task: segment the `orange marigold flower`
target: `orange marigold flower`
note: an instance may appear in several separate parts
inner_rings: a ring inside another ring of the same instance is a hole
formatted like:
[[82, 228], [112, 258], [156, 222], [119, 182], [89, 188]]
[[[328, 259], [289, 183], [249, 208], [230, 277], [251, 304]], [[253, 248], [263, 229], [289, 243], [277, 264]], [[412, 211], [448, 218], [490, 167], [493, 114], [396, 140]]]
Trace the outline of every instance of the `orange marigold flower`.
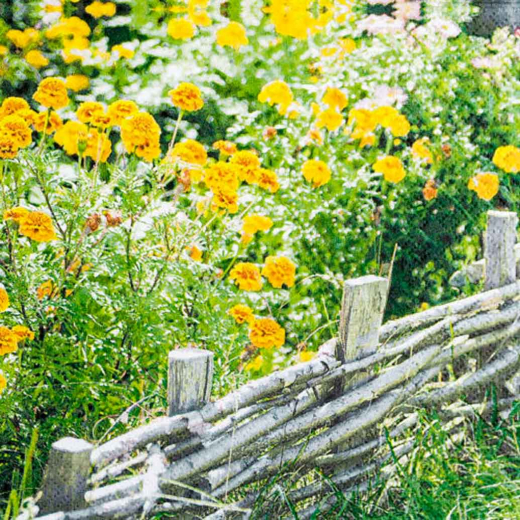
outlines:
[[326, 163], [320, 160], [313, 160], [308, 160], [303, 164], [302, 171], [304, 177], [307, 181], [312, 183], [313, 187], [316, 188], [321, 186], [325, 184], [330, 181], [331, 175], [331, 171]]
[[285, 331], [274, 319], [269, 318], [256, 319], [252, 324], [249, 335], [249, 338], [254, 346], [258, 348], [269, 349], [276, 347], [281, 347], [285, 342]]
[[122, 121], [138, 113], [139, 111], [138, 107], [135, 102], [128, 100], [118, 100], [111, 104], [108, 108], [108, 114], [110, 117], [113, 125], [121, 125]]
[[323, 103], [327, 105], [330, 109], [334, 109], [340, 111], [346, 107], [348, 103], [348, 98], [339, 88], [328, 87], [322, 99]]
[[273, 221], [269, 217], [257, 214], [253, 214], [245, 217], [244, 216], [243, 227], [242, 229], [245, 234], [249, 234], [253, 235], [259, 231], [268, 231], [273, 225]]
[[259, 268], [254, 264], [246, 262], [242, 262], [235, 265], [231, 271], [229, 277], [230, 281], [235, 281], [241, 290], [252, 291], [257, 291], [261, 290], [263, 284]]
[[177, 87], [169, 91], [169, 92], [173, 105], [178, 108], [190, 112], [200, 110], [204, 105], [204, 103], [200, 89], [196, 85], [189, 83], [182, 83]]
[[223, 140], [219, 140], [213, 143], [213, 148], [223, 153], [228, 155], [232, 155], [237, 152], [237, 145], [229, 141]]
[[191, 259], [197, 262], [199, 262], [202, 260], [203, 254], [201, 250], [195, 245], [191, 245], [186, 248]]
[[260, 187], [269, 191], [273, 193], [277, 192], [280, 186], [278, 180], [276, 173], [271, 170], [263, 168], [260, 168], [257, 182]]
[[8, 220], [13, 220], [18, 223], [25, 217], [27, 216], [29, 212], [26, 208], [20, 207], [14, 207], [10, 209], [5, 211], [4, 210], [3, 218], [5, 221]]
[[221, 188], [217, 189], [213, 190], [212, 206], [212, 210], [215, 211], [219, 208], [227, 209], [232, 215], [238, 211], [238, 196], [236, 192]]
[[262, 134], [263, 139], [265, 140], [269, 140], [274, 138], [277, 134], [277, 129], [274, 127], [270, 126], [265, 128]]
[[28, 237], [37, 242], [45, 242], [55, 240], [57, 239], [56, 233], [51, 218], [47, 214], [37, 211], [33, 211], [20, 220], [19, 233]]
[[0, 285], [0, 313], [4, 312], [9, 308], [10, 304], [8, 293], [2, 285]]
[[161, 153], [159, 140], [161, 131], [159, 126], [151, 115], [145, 112], [140, 112], [125, 120], [121, 123], [121, 136], [126, 150], [130, 153], [134, 153], [138, 156], [150, 161], [160, 156]]
[[192, 139], [187, 139], [176, 144], [172, 150], [171, 154], [174, 159], [179, 159], [184, 162], [203, 166], [207, 163], [207, 153], [203, 145]]
[[214, 191], [219, 190], [225, 190], [232, 193], [238, 189], [239, 183], [237, 167], [235, 165], [221, 161], [218, 162], [213, 164], [205, 170], [204, 181], [207, 186]]
[[175, 39], [185, 40], [193, 37], [195, 33], [195, 25], [189, 19], [183, 18], [174, 18], [169, 21], [167, 28], [168, 35]]
[[21, 325], [17, 325], [12, 328], [12, 333], [13, 331], [17, 337], [18, 335], [19, 341], [21, 341], [26, 340], [26, 339], [31, 341], [34, 340], [35, 336], [34, 332], [25, 326]]
[[101, 103], [94, 101], [88, 101], [81, 103], [76, 112], [76, 114], [80, 122], [87, 124], [91, 122], [94, 115], [105, 112], [105, 108]]
[[247, 45], [249, 41], [246, 35], [246, 31], [243, 25], [239, 23], [235, 22], [229, 22], [228, 25], [219, 29], [216, 34], [217, 38], [217, 44], [222, 47], [229, 46], [236, 50], [238, 50], [242, 46]]
[[17, 97], [9, 97], [4, 100], [0, 108], [0, 119], [6, 116], [14, 114], [21, 111], [30, 110], [30, 106], [25, 99]]
[[57, 110], [68, 105], [69, 101], [66, 85], [64, 81], [58, 78], [52, 77], [42, 79], [33, 97], [35, 101], [48, 108], [52, 108]]
[[0, 326], [0, 356], [15, 352], [17, 351], [18, 347], [19, 338], [13, 331], [8, 328], [4, 326]]
[[16, 157], [19, 148], [13, 139], [7, 135], [2, 135], [0, 132], [0, 159], [11, 159]]
[[265, 265], [262, 270], [261, 274], [267, 278], [273, 287], [280, 288], [284, 285], [288, 287], [293, 287], [295, 280], [296, 266], [291, 260], [283, 256], [278, 257], [272, 256], [266, 257]]
[[498, 167], [508, 173], [516, 173], [520, 171], [520, 149], [511, 145], [506, 146], [502, 146], [496, 149], [493, 158], [493, 163]]
[[58, 293], [59, 289], [50, 279], [40, 285], [37, 290], [37, 297], [40, 301], [46, 298], [54, 298]]
[[65, 82], [67, 89], [77, 92], [84, 90], [88, 88], [90, 83], [89, 79], [86, 75], [80, 74], [74, 74], [66, 77]]
[[385, 180], [393, 183], [397, 183], [404, 179], [406, 175], [404, 168], [400, 159], [394, 156], [387, 156], [383, 158], [378, 160], [373, 166], [374, 171], [383, 174]]
[[430, 201], [436, 198], [437, 197], [438, 189], [437, 189], [435, 181], [433, 179], [429, 179], [426, 183], [422, 191], [423, 192], [423, 196], [426, 201]]
[[257, 182], [260, 168], [260, 161], [257, 155], [251, 151], [238, 151], [231, 157], [230, 163], [236, 165], [239, 179], [248, 183], [253, 184]]
[[29, 146], [32, 142], [32, 132], [26, 121], [16, 114], [12, 114], [3, 118], [0, 122], [0, 135], [8, 138], [12, 140], [16, 148], [23, 148]]
[[33, 124], [36, 131], [41, 132], [45, 129], [45, 133], [49, 135], [59, 130], [63, 126], [63, 122], [60, 116], [56, 112], [52, 111], [48, 116], [48, 112], [41, 112], [35, 115]]
[[253, 311], [249, 306], [241, 304], [237, 304], [228, 311], [228, 314], [233, 317], [238, 324], [248, 323], [252, 323], [255, 319]]
[[479, 198], [488, 201], [492, 199], [499, 191], [499, 179], [497, 175], [489, 172], [485, 172], [483, 173], [479, 173], [468, 181], [468, 187], [469, 189], [476, 192]]

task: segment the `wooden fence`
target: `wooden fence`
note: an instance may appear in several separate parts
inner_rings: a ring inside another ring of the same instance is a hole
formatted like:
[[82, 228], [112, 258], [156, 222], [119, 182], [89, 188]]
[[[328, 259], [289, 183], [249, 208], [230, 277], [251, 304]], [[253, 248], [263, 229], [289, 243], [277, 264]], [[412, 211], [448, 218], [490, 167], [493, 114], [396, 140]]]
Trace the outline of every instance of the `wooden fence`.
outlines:
[[[322, 346], [316, 358], [256, 380], [215, 401], [210, 400], [214, 354], [203, 350], [185, 348], [169, 353], [169, 414], [98, 446], [73, 438], [60, 439], [53, 445], [40, 497], [29, 501], [19, 519], [64, 520], [153, 518], [156, 513], [170, 513], [177, 518], [246, 518], [258, 497], [263, 483], [275, 475], [303, 477], [300, 485], [289, 492], [289, 500], [298, 507], [300, 519], [310, 518], [317, 505], [325, 512], [336, 501], [331, 485], [346, 493], [369, 488], [375, 474], [379, 480], [392, 475], [393, 463], [407, 457], [415, 446], [410, 436], [419, 421], [418, 410], [435, 409], [448, 428], [453, 420], [494, 410], [509, 411], [518, 393], [520, 358], [520, 283], [517, 279], [515, 248], [517, 217], [513, 212], [489, 212], [482, 269], [484, 292], [381, 325], [388, 289], [388, 280], [373, 275], [345, 282], [339, 335]], [[486, 387], [494, 381], [497, 385], [498, 400], [487, 399]], [[329, 477], [315, 479], [316, 469]], [[462, 272], [453, 277], [459, 281], [467, 275]]]

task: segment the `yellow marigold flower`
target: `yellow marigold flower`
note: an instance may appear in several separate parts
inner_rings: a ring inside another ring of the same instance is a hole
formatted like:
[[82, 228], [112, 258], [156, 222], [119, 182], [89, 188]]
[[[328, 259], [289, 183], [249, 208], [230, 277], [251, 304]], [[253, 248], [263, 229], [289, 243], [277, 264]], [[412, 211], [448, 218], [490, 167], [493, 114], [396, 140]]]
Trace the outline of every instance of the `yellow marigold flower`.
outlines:
[[66, 77], [65, 82], [67, 89], [77, 92], [84, 90], [88, 88], [90, 83], [89, 79], [86, 75], [80, 74], [74, 74]]
[[232, 157], [230, 161], [231, 164], [236, 165], [239, 179], [248, 183], [251, 184], [257, 183], [260, 166], [260, 161], [257, 155], [251, 151], [237, 151]]
[[212, 191], [214, 195], [212, 199], [212, 210], [215, 211], [219, 208], [227, 209], [232, 215], [238, 211], [238, 196], [236, 192], [228, 190], [224, 188], [219, 188]]
[[28, 237], [37, 242], [45, 242], [58, 239], [57, 238], [51, 218], [45, 213], [37, 211], [33, 211], [20, 220], [19, 233]]
[[325, 184], [330, 181], [331, 176], [331, 172], [327, 164], [320, 160], [313, 160], [308, 160], [303, 164], [302, 171], [304, 177], [307, 181], [312, 183], [313, 187], [316, 188], [321, 186]]
[[0, 119], [6, 116], [16, 114], [22, 111], [30, 110], [30, 106], [25, 99], [17, 97], [9, 97], [4, 100], [0, 108]]
[[385, 180], [393, 183], [397, 183], [404, 179], [406, 175], [404, 168], [400, 159], [394, 156], [387, 156], [383, 158], [378, 160], [373, 166], [374, 171], [383, 174]]
[[377, 123], [378, 124], [385, 128], [390, 128], [395, 118], [400, 115], [397, 109], [392, 106], [382, 106], [377, 108], [373, 112], [373, 116]]
[[50, 279], [40, 285], [37, 290], [37, 297], [40, 301], [46, 298], [53, 298], [57, 296], [59, 289]]
[[54, 139], [56, 143], [64, 148], [67, 154], [72, 155], [79, 154], [79, 143], [81, 142], [86, 144], [88, 133], [88, 129], [85, 124], [75, 121], [68, 121], [55, 133]]
[[183, 18], [175, 18], [170, 20], [167, 27], [167, 31], [168, 35], [175, 39], [185, 40], [193, 37], [195, 33], [195, 26], [191, 20]]
[[404, 115], [399, 115], [395, 117], [389, 127], [390, 131], [391, 131], [394, 137], [403, 137], [407, 135], [410, 131], [410, 124], [407, 119]]
[[213, 164], [205, 170], [204, 181], [207, 186], [214, 191], [222, 189], [230, 192], [234, 192], [238, 189], [239, 183], [237, 167], [235, 165], [221, 161]]
[[194, 244], [190, 246], [187, 246], [186, 248], [191, 259], [197, 262], [199, 262], [202, 260], [203, 254], [201, 250], [195, 245]]
[[267, 103], [271, 106], [278, 104], [282, 110], [286, 109], [293, 101], [294, 97], [290, 87], [284, 81], [276, 80], [263, 86], [258, 96], [258, 100], [262, 103]]
[[35, 42], [40, 38], [40, 32], [33, 28], [27, 28], [23, 31], [12, 29], [6, 32], [6, 37], [17, 47], [23, 49]]
[[299, 353], [299, 358], [300, 362], [308, 362], [315, 358], [317, 354], [317, 352], [313, 352], [304, 350]]
[[0, 313], [4, 312], [9, 308], [10, 304], [9, 297], [7, 292], [3, 286], [4, 285], [0, 285]]
[[333, 109], [329, 108], [319, 113], [317, 118], [316, 123], [317, 128], [321, 128], [326, 127], [330, 131], [334, 131], [338, 129], [342, 125], [343, 121], [343, 117], [340, 113]]
[[50, 77], [51, 78], [46, 78], [41, 81], [33, 97], [35, 101], [48, 108], [52, 108], [57, 110], [68, 105], [69, 101], [66, 86], [64, 81], [58, 78]]
[[56, 112], [52, 111], [48, 116], [48, 112], [41, 112], [35, 115], [33, 124], [36, 131], [41, 132], [45, 129], [45, 133], [49, 135], [59, 130], [63, 126], [63, 122], [60, 116]]
[[218, 151], [227, 155], [232, 155], [238, 151], [237, 148], [236, 144], [233, 143], [229, 141], [223, 140], [219, 140], [215, 142], [212, 144], [213, 149], [219, 150]]
[[280, 288], [284, 285], [288, 287], [293, 287], [295, 280], [296, 266], [291, 260], [283, 256], [278, 257], [272, 256], [266, 257], [265, 265], [262, 270], [261, 274], [267, 278], [273, 287]]
[[354, 130], [350, 136], [354, 139], [359, 139], [374, 131], [378, 123], [378, 122], [372, 111], [365, 109], [351, 109], [349, 113], [347, 124], [349, 127], [354, 125]]
[[437, 189], [435, 181], [433, 179], [429, 179], [425, 184], [425, 185], [422, 191], [424, 199], [427, 201], [430, 201], [436, 198], [438, 193], [438, 189]]
[[173, 105], [182, 110], [190, 112], [200, 110], [204, 105], [201, 92], [199, 88], [193, 84], [189, 83], [182, 83], [177, 87], [169, 91], [169, 92]]
[[249, 371], [259, 371], [263, 365], [264, 361], [263, 357], [261, 355], [257, 355], [254, 359], [250, 361], [245, 365], [244, 370]]
[[277, 174], [271, 170], [263, 168], [260, 168], [257, 182], [260, 187], [269, 191], [273, 193], [277, 192], [280, 186], [278, 181]]
[[0, 159], [13, 159], [17, 154], [19, 148], [16, 144], [12, 138], [7, 135], [2, 135], [0, 132]]
[[258, 348], [269, 349], [276, 347], [281, 347], [285, 342], [285, 331], [277, 322], [270, 318], [262, 318], [254, 321], [250, 328], [249, 338], [254, 346]]
[[74, 16], [69, 18], [62, 18], [54, 25], [47, 30], [45, 34], [50, 39], [56, 39], [61, 37], [68, 36], [75, 38], [84, 38], [90, 36], [91, 30], [87, 22], [78, 17]]
[[344, 38], [346, 39], [340, 39], [339, 42], [338, 41], [341, 50], [340, 57], [344, 57], [345, 54], [349, 54], [353, 52], [356, 48], [357, 47], [356, 43], [353, 39], [349, 38]]
[[4, 391], [7, 385], [7, 381], [5, 377], [4, 377], [2, 373], [0, 373], [0, 395]]
[[496, 149], [493, 158], [493, 163], [498, 167], [508, 173], [516, 173], [520, 171], [520, 149], [511, 145], [506, 146], [502, 146]]
[[313, 141], [320, 145], [323, 144], [323, 137], [321, 133], [318, 129], [314, 128], [311, 128], [307, 134], [307, 138], [311, 141]]
[[253, 311], [249, 306], [241, 304], [237, 304], [228, 311], [228, 314], [233, 317], [238, 324], [248, 323], [252, 323], [255, 319]]
[[81, 103], [76, 112], [76, 114], [80, 122], [87, 124], [91, 122], [94, 115], [100, 113], [105, 113], [105, 108], [101, 103], [94, 101], [87, 101], [82, 103]]
[[98, 162], [103, 163], [107, 161], [111, 153], [112, 149], [111, 142], [105, 133], [101, 132], [96, 129], [92, 129], [87, 136], [86, 147], [83, 156], [92, 158], [96, 163]]
[[340, 111], [346, 107], [348, 103], [348, 98], [340, 89], [336, 88], [328, 87], [322, 99], [323, 103], [327, 105], [330, 109], [334, 109]]
[[151, 115], [145, 112], [138, 112], [138, 113], [124, 120], [121, 124], [121, 136], [126, 150], [130, 153], [134, 153], [138, 156], [150, 161], [160, 156], [160, 145], [159, 141], [161, 131], [159, 126]]
[[8, 328], [4, 326], [0, 326], [0, 356], [2, 356], [11, 353], [16, 352], [18, 348], [18, 337], [13, 331]]
[[499, 179], [497, 175], [489, 172], [485, 172], [483, 173], [479, 173], [468, 181], [468, 187], [469, 189], [476, 192], [479, 198], [488, 201], [492, 199], [499, 191]]
[[263, 284], [259, 268], [254, 264], [246, 262], [242, 262], [236, 264], [230, 272], [229, 279], [236, 282], [238, 286], [241, 290], [252, 291], [257, 291], [261, 290]]
[[116, 13], [116, 5], [112, 2], [106, 2], [106, 3], [96, 0], [85, 8], [85, 12], [89, 14], [95, 18], [108, 17], [113, 17]]
[[138, 113], [139, 109], [135, 102], [128, 100], [118, 100], [111, 104], [108, 108], [108, 114], [110, 117], [113, 125], [121, 125], [122, 121]]
[[422, 138], [415, 141], [412, 146], [412, 153], [414, 157], [424, 160], [428, 164], [433, 164], [433, 155], [429, 148], [430, 142], [428, 138]]
[[5, 45], [0, 45], [0, 57], [7, 55], [9, 51], [8, 47], [4, 46]]
[[179, 159], [184, 162], [203, 166], [207, 163], [207, 153], [203, 145], [192, 139], [187, 139], [176, 144], [172, 150], [171, 154], [174, 159]]
[[4, 212], [3, 217], [4, 221], [11, 220], [12, 220], [18, 223], [25, 217], [27, 216], [29, 212], [26, 208], [20, 207], [14, 207], [10, 209], [5, 211]]
[[12, 328], [12, 333], [13, 331], [17, 337], [18, 335], [19, 341], [21, 341], [26, 340], [26, 339], [31, 341], [34, 340], [35, 335], [33, 331], [32, 331], [28, 328], [22, 325], [17, 325]]
[[226, 26], [219, 29], [216, 34], [217, 38], [217, 44], [222, 47], [229, 46], [237, 50], [242, 46], [247, 45], [249, 41], [246, 35], [246, 31], [243, 25], [239, 23], [235, 22], [231, 22]]
[[25, 56], [26, 61], [31, 65], [38, 69], [46, 66], [49, 64], [49, 60], [38, 50], [30, 50]]
[[4, 117], [0, 122], [0, 134], [12, 140], [16, 148], [23, 148], [29, 146], [32, 142], [32, 132], [26, 121], [16, 114], [15, 114]]
[[108, 113], [104, 112], [97, 112], [93, 114], [90, 122], [91, 126], [95, 127], [99, 129], [105, 129], [112, 125], [112, 120]]
[[112, 47], [111, 51], [117, 53], [120, 58], [130, 59], [134, 57], [135, 53], [132, 49], [129, 49], [120, 44]]
[[249, 234], [253, 235], [259, 231], [268, 231], [273, 225], [273, 221], [269, 217], [262, 215], [257, 214], [253, 214], [248, 216], [244, 217], [242, 230], [245, 234]]

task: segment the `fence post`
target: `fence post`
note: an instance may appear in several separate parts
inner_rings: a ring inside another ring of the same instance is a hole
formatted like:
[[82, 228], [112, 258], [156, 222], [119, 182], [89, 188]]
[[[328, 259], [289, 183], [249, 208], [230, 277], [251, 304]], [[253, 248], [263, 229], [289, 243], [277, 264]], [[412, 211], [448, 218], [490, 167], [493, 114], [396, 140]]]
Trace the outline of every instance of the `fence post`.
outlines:
[[484, 242], [485, 270], [485, 289], [488, 290], [497, 288], [512, 283], [516, 280], [516, 263], [514, 246], [516, 242], [516, 230], [518, 219], [516, 212], [496, 211], [488, 211], [487, 225]]
[[210, 400], [214, 365], [213, 360], [214, 354], [207, 350], [192, 348], [182, 348], [170, 351], [169, 356], [168, 389], [168, 398], [169, 416], [191, 411], [202, 408]]
[[66, 512], [81, 509], [87, 505], [84, 498], [87, 487], [87, 482], [91, 466], [90, 457], [94, 446], [88, 442], [80, 439], [69, 437], [65, 437], [55, 442], [52, 447], [45, 473], [42, 489], [42, 497], [38, 503], [42, 515], [62, 511]]
[[350, 360], [362, 358], [375, 353], [379, 342], [379, 331], [381, 326], [388, 293], [388, 279], [372, 275], [369, 275], [345, 282], [340, 318], [339, 335], [336, 352], [337, 358], [343, 363]]

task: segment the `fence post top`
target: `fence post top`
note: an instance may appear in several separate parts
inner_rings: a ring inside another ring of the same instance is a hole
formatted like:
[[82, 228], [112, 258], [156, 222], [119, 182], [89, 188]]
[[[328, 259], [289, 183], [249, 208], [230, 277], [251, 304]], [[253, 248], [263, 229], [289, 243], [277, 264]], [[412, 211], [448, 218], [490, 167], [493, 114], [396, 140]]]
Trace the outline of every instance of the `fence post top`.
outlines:
[[72, 437], [65, 437], [60, 439], [52, 444], [52, 448], [57, 451], [64, 452], [74, 453], [78, 453], [93, 450], [93, 445], [85, 440]]
[[358, 278], [350, 279], [345, 281], [345, 285], [347, 285], [352, 287], [366, 285], [375, 283], [388, 282], [387, 278], [379, 276], [373, 275], [366, 275]]
[[170, 360], [186, 360], [198, 358], [213, 357], [214, 353], [208, 350], [195, 348], [191, 347], [186, 347], [188, 348], [183, 348], [171, 350], [168, 356]]
[[518, 217], [517, 213], [513, 211], [499, 210], [488, 210], [487, 215], [496, 218], [501, 218], [508, 219], [514, 217]]

